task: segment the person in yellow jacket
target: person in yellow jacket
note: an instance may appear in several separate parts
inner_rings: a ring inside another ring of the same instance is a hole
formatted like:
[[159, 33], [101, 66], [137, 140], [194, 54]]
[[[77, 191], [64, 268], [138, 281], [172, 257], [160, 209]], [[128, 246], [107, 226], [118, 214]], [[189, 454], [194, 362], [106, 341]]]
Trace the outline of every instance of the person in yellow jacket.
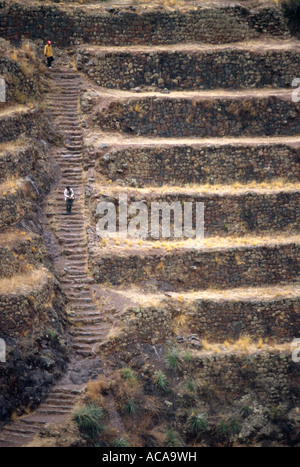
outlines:
[[52, 63], [54, 59], [53, 56], [53, 52], [52, 48], [51, 41], [48, 41], [46, 47], [45, 45], [44, 54], [47, 59], [48, 67], [51, 68]]

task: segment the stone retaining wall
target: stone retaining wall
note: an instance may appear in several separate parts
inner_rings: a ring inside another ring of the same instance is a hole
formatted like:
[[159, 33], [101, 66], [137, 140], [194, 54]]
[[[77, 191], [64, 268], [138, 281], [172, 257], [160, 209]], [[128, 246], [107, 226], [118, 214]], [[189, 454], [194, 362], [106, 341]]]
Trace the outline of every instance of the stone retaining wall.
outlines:
[[86, 49], [79, 49], [77, 56], [77, 68], [83, 71], [100, 86], [110, 88], [128, 89], [147, 86], [173, 90], [185, 89], [189, 90], [222, 88], [227, 89], [232, 89], [256, 87], [260, 88], [265, 87], [286, 88], [291, 86], [293, 80], [299, 74], [300, 66], [300, 52], [290, 50], [282, 51], [270, 50], [266, 52], [249, 50], [245, 49], [198, 50], [170, 51], [155, 51], [138, 52], [134, 50], [126, 51], [90, 51]]
[[[3, 55], [0, 59], [0, 76], [4, 78], [6, 83], [6, 103], [17, 102], [23, 104], [30, 99], [35, 99], [38, 97], [40, 84], [37, 79], [37, 68], [34, 63], [30, 63], [31, 66], [30, 75], [25, 74], [20, 63], [13, 60]], [[0, 107], [4, 107], [1, 103]]]
[[294, 363], [291, 358], [291, 354], [280, 354], [273, 351], [247, 355], [239, 355], [229, 354], [204, 356], [198, 355], [193, 362], [193, 372], [194, 378], [201, 381], [201, 385], [213, 388], [226, 388], [226, 393], [234, 395], [242, 395], [249, 392], [249, 381], [251, 381], [251, 386], [255, 391], [256, 396], [264, 400], [266, 404], [274, 407], [275, 404], [283, 401], [292, 394], [297, 387], [299, 380], [299, 364]]
[[147, 342], [153, 345], [175, 337], [174, 330], [176, 326], [175, 316], [185, 315], [185, 328], [200, 338], [204, 338], [213, 343], [222, 342], [229, 339], [237, 340], [244, 335], [251, 336], [252, 339], [265, 338], [275, 339], [277, 343], [291, 341], [299, 336], [300, 316], [300, 298], [287, 298], [272, 300], [261, 300], [214, 300], [196, 299], [183, 304], [179, 301], [164, 298], [159, 306], [153, 306], [128, 309], [121, 319], [121, 329], [119, 335], [109, 340], [110, 348], [121, 345], [128, 345], [134, 342]]
[[103, 130], [112, 131], [121, 131], [132, 135], [170, 137], [226, 137], [273, 136], [298, 135], [300, 131], [300, 105], [292, 101], [292, 95], [272, 95], [247, 97], [243, 96], [199, 97], [190, 98], [178, 97], [173, 98], [156, 96], [140, 98], [114, 100], [97, 110], [94, 124]]
[[140, 11], [133, 9], [124, 10], [116, 8], [87, 10], [86, 6], [70, 8], [56, 5], [24, 5], [14, 2], [6, 7], [3, 2], [0, 11], [0, 36], [10, 40], [18, 40], [22, 37], [33, 39], [47, 40], [50, 34], [53, 39], [53, 45], [65, 47], [71, 45], [87, 42], [99, 45], [160, 44], [166, 44], [182, 42], [227, 43], [258, 38], [262, 34], [269, 34], [275, 36], [290, 36], [287, 24], [281, 9], [275, 5], [271, 5], [249, 8], [238, 5], [230, 6], [223, 6], [202, 7], [179, 10], [165, 10], [161, 9]]
[[36, 194], [32, 186], [29, 182], [23, 182], [22, 185], [17, 186], [13, 189], [10, 189], [6, 192], [0, 194], [0, 230], [11, 225], [17, 224], [24, 216], [26, 212], [32, 211], [32, 201]]
[[289, 180], [300, 180], [300, 150], [291, 146], [282, 144], [267, 145], [261, 144], [257, 146], [249, 144], [229, 145], [206, 144], [208, 145], [188, 145], [124, 147], [124, 148], [108, 150], [95, 149], [91, 151], [90, 158], [96, 160], [96, 170], [111, 180], [124, 182], [128, 185], [136, 185], [141, 186], [145, 185], [160, 186], [166, 184], [180, 185], [190, 183], [228, 184], [232, 182], [241, 182], [246, 183], [252, 181], [260, 182], [284, 176]]
[[21, 337], [24, 332], [33, 328], [44, 327], [45, 323], [49, 321], [48, 314], [48, 308], [51, 307], [54, 293], [53, 279], [49, 278], [45, 283], [40, 285], [36, 290], [31, 290], [27, 292], [13, 295], [0, 295], [0, 328], [2, 333], [12, 338], [16, 338]]
[[294, 243], [286, 244], [231, 248], [225, 249], [181, 250], [175, 249], [170, 253], [153, 253], [142, 249], [139, 254], [128, 255], [125, 251], [123, 255], [115, 256], [110, 253], [96, 256], [93, 252], [90, 261], [90, 267], [95, 280], [100, 283], [107, 283], [113, 285], [145, 284], [151, 278], [158, 286], [163, 285], [164, 290], [202, 290], [208, 288], [218, 288], [222, 289], [249, 286], [257, 286], [279, 284], [296, 281], [299, 276], [299, 245]]
[[[196, 203], [204, 203], [205, 237], [213, 236], [242, 235], [253, 233], [258, 234], [272, 232], [277, 233], [281, 231], [298, 232], [300, 223], [300, 191], [280, 192], [256, 192], [249, 189], [245, 192], [238, 194], [228, 191], [211, 194], [183, 193], [170, 192], [162, 195], [142, 193], [140, 194], [128, 193], [128, 203], [141, 202], [148, 208], [149, 241], [151, 238], [151, 226], [152, 203], [166, 203], [171, 209], [169, 217], [172, 226], [174, 219], [174, 211], [181, 213], [183, 223], [185, 203], [192, 203], [193, 209], [193, 228], [196, 228]], [[99, 194], [99, 198], [91, 203], [92, 210], [96, 224], [101, 217], [96, 214], [97, 203], [107, 201], [107, 196], [103, 197]], [[117, 196], [108, 198], [115, 203], [116, 211], [119, 207], [119, 200]], [[129, 221], [134, 215], [128, 215]], [[173, 235], [173, 229], [170, 234]]]
[[0, 266], [0, 277], [11, 277], [19, 273], [24, 272], [23, 270], [26, 265], [38, 267], [42, 265], [46, 254], [45, 246], [41, 237], [39, 236], [21, 235], [21, 231], [19, 240], [11, 242], [8, 236], [7, 245], [0, 245], [0, 255], [1, 259]]
[[24, 177], [29, 174], [32, 170], [39, 157], [39, 154], [37, 149], [33, 147], [21, 147], [14, 149], [10, 149], [1, 154], [0, 155], [0, 183], [11, 177], [19, 178]]
[[40, 117], [40, 113], [36, 110], [31, 110], [25, 110], [17, 111], [5, 114], [0, 114], [0, 128], [1, 142], [11, 141], [15, 139], [24, 134], [26, 137], [33, 136], [37, 136], [38, 132], [38, 121]]
[[221, 301], [200, 300], [196, 301], [193, 306], [186, 310], [191, 331], [195, 331], [199, 336], [214, 341], [223, 341], [229, 338], [236, 339], [243, 335], [249, 335], [255, 338], [263, 337], [274, 338], [278, 342], [292, 340], [299, 336], [300, 322], [300, 302], [299, 297], [266, 301], [262, 300], [243, 301], [219, 300]]

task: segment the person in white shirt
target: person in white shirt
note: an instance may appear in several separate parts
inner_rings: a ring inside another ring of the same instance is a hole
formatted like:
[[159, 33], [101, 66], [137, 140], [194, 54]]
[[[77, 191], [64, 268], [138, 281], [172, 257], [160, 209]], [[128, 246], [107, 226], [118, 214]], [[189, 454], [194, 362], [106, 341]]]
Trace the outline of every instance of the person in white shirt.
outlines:
[[75, 197], [73, 189], [68, 186], [65, 190], [64, 193], [66, 204], [67, 215], [71, 214], [72, 210], [72, 208]]

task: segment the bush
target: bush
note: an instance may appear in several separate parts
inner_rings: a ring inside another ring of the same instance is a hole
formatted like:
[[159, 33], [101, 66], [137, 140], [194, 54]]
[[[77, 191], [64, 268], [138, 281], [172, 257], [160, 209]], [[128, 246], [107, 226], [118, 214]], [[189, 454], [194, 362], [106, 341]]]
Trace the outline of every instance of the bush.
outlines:
[[49, 328], [47, 332], [48, 335], [50, 340], [53, 341], [58, 337], [58, 336], [57, 332]]
[[130, 379], [134, 377], [134, 373], [132, 369], [128, 367], [126, 367], [122, 370], [123, 378], [127, 380], [128, 379]]
[[99, 437], [104, 428], [100, 420], [103, 418], [103, 412], [101, 408], [93, 404], [90, 404], [78, 409], [76, 413], [74, 414], [73, 418], [76, 423], [78, 427], [80, 432], [86, 437], [91, 439], [95, 439]]
[[162, 371], [158, 370], [160, 371], [156, 371], [154, 375], [154, 380], [156, 387], [160, 390], [166, 391], [168, 387], [168, 383], [167, 378]]
[[218, 427], [218, 430], [221, 436], [225, 437], [229, 436], [230, 432], [230, 430], [229, 426], [225, 420], [221, 420]]
[[137, 378], [132, 369], [128, 367], [125, 367], [122, 371], [122, 375], [123, 379], [124, 379], [129, 382], [133, 384], [134, 385], [138, 383]]
[[189, 392], [194, 392], [195, 388], [195, 384], [194, 381], [190, 380], [188, 380], [185, 382], [186, 388]]
[[179, 368], [180, 364], [179, 356], [179, 352], [176, 348], [172, 348], [168, 351], [166, 359], [166, 364], [169, 369], [176, 370]]
[[189, 418], [189, 424], [190, 428], [193, 433], [198, 433], [206, 430], [208, 426], [208, 422], [207, 421], [204, 413], [200, 413], [193, 411], [192, 412]]
[[234, 419], [233, 419], [230, 421], [221, 420], [221, 421], [218, 427], [218, 430], [221, 436], [225, 438], [229, 438], [232, 435], [238, 434], [240, 431], [240, 425], [238, 421]]
[[129, 415], [135, 415], [137, 411], [137, 407], [135, 401], [131, 399], [127, 401], [126, 402], [124, 408], [125, 412]]
[[166, 435], [164, 442], [164, 445], [168, 447], [181, 447], [182, 445], [182, 444], [177, 433], [175, 432], [173, 428], [167, 430]]
[[121, 438], [117, 440], [113, 443], [113, 447], [129, 447], [129, 443], [122, 437]]

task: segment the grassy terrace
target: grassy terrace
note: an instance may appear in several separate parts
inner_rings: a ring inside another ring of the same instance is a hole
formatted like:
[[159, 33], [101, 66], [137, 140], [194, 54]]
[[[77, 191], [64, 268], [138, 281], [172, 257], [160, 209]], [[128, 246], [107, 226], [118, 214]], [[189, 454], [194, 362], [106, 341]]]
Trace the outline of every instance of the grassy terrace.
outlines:
[[4, 278], [0, 279], [0, 295], [19, 295], [31, 291], [37, 290], [52, 276], [47, 269], [43, 268], [38, 269], [34, 269], [25, 274], [18, 274], [10, 278]]

